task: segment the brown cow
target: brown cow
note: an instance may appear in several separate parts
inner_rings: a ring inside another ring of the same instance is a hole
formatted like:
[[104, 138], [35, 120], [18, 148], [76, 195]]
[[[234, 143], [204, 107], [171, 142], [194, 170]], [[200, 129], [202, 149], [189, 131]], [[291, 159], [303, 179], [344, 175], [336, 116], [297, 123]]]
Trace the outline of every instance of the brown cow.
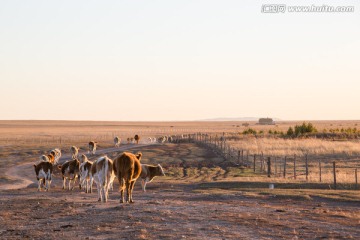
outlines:
[[97, 142], [91, 141], [90, 141], [88, 145], [89, 146], [89, 150], [88, 153], [92, 155], [95, 155], [97, 146]]
[[136, 134], [134, 137], [134, 139], [136, 142], [136, 144], [139, 144], [140, 136]]
[[40, 157], [41, 161], [47, 162], [51, 162], [50, 163], [54, 164], [55, 160], [55, 157], [51, 154], [47, 154], [49, 155], [43, 155]]
[[120, 199], [120, 203], [124, 203], [124, 191], [126, 186], [126, 202], [133, 203], [132, 194], [133, 189], [136, 181], [139, 177], [141, 173], [141, 166], [140, 161], [143, 153], [139, 153], [135, 155], [131, 153], [125, 152], [116, 157], [114, 161], [114, 167], [115, 173], [120, 185], [120, 191], [121, 195]]
[[54, 164], [57, 164], [58, 163], [60, 158], [61, 158], [61, 150], [57, 148], [56, 148], [52, 150], [51, 150], [50, 154], [54, 156]]
[[43, 184], [46, 191], [48, 191], [50, 188], [51, 182], [52, 180], [53, 164], [47, 161], [45, 162], [46, 161], [42, 162], [41, 162], [36, 165], [34, 165], [36, 175], [38, 182], [38, 191], [42, 190], [41, 189], [41, 185]]
[[[63, 182], [63, 189], [65, 189], [66, 181], [66, 179], [69, 179], [68, 188], [68, 190], [73, 190], [75, 186], [75, 183], [80, 174], [80, 163], [78, 159], [74, 159], [66, 162], [62, 165], [58, 165], [58, 168], [61, 169], [62, 176]], [[74, 181], [73, 187], [71, 189], [71, 181]], [[79, 188], [81, 189], [81, 184], [79, 184]]]
[[157, 166], [154, 166], [146, 164], [141, 164], [142, 171], [140, 176], [142, 180], [141, 185], [142, 183], [142, 188], [145, 193], [146, 189], [146, 185], [147, 183], [152, 181], [156, 176], [165, 176], [163, 169], [159, 163]]

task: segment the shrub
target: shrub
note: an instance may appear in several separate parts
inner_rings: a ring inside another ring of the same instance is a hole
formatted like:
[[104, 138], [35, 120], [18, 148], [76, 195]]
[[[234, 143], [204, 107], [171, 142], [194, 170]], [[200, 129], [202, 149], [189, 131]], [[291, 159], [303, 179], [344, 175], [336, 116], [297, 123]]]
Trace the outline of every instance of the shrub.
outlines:
[[248, 129], [243, 131], [243, 134], [247, 135], [248, 134], [255, 134], [253, 135], [257, 134], [257, 131], [251, 128]]
[[294, 131], [292, 127], [288, 127], [290, 128], [288, 129], [286, 135], [291, 137], [292, 136], [294, 135]]
[[302, 125], [296, 125], [295, 128], [295, 135], [298, 136], [303, 135], [307, 133], [316, 133], [317, 131], [317, 129], [310, 123], [308, 123], [308, 124], [304, 122]]

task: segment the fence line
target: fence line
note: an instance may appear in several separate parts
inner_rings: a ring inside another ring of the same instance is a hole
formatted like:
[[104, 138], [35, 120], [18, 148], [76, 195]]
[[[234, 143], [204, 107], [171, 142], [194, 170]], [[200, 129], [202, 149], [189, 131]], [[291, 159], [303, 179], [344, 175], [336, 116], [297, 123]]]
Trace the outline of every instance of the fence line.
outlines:
[[[357, 169], [360, 165], [360, 160], [356, 159], [357, 162], [355, 167], [341, 166], [337, 161], [333, 161], [326, 164], [317, 156], [310, 156], [306, 154], [305, 156], [284, 156], [280, 157], [270, 156], [265, 156], [263, 152], [259, 153], [253, 153], [246, 150], [232, 147], [227, 141], [224, 132], [221, 136], [204, 133], [196, 133], [194, 134], [189, 134], [189, 139], [191, 138], [195, 143], [211, 149], [216, 153], [234, 166], [253, 169], [251, 170], [255, 173], [260, 174], [273, 178], [278, 178], [291, 179], [299, 181], [312, 182], [318, 182], [323, 183], [324, 181], [332, 184], [333, 189], [339, 189], [339, 184], [351, 184], [349, 188], [352, 189], [358, 189], [358, 180]], [[311, 158], [318, 159], [318, 166], [311, 161]], [[289, 175], [289, 169], [292, 168], [292, 174]], [[324, 174], [329, 177], [324, 180]]]

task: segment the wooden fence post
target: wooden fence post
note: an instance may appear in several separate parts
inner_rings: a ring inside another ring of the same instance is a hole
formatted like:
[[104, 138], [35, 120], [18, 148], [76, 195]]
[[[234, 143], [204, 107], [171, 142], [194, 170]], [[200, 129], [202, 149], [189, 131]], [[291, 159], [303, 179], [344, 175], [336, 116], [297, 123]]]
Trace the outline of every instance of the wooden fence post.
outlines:
[[357, 167], [355, 170], [355, 187], [356, 191], [358, 188], [358, 184], [357, 171]]
[[334, 189], [336, 190], [337, 189], [336, 176], [336, 164], [334, 160], [333, 163], [333, 170], [334, 184]]
[[296, 175], [296, 155], [294, 155], [294, 178], [295, 180], [297, 176]]
[[275, 178], [277, 175], [277, 159], [278, 158], [274, 157], [274, 172]]
[[308, 156], [306, 153], [306, 157], [305, 161], [306, 165], [306, 170], [305, 168], [306, 172], [306, 181], [308, 181]]
[[253, 165], [253, 170], [255, 174], [256, 171], [256, 154], [254, 154]]
[[319, 159], [319, 181], [322, 182], [322, 170], [321, 163], [321, 159]]
[[272, 158], [268, 157], [267, 162], [267, 169], [268, 177], [271, 177], [271, 159]]
[[284, 161], [283, 174], [283, 178], [286, 178], [286, 168], [287, 158], [285, 155]]
[[237, 155], [238, 164], [240, 164], [240, 150], [238, 150], [238, 157]]
[[244, 159], [244, 150], [241, 150], [241, 160], [243, 163]]

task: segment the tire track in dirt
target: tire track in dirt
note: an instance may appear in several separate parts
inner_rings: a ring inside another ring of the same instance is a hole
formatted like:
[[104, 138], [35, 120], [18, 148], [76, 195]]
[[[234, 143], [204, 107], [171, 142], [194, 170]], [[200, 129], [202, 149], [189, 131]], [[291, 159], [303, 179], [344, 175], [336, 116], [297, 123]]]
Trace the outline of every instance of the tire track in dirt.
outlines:
[[[5, 190], [11, 190], [25, 188], [32, 184], [36, 183], [35, 174], [32, 166], [35, 162], [29, 162], [31, 163], [26, 163], [18, 165], [12, 167], [6, 172], [5, 176], [10, 179], [15, 181], [14, 183], [10, 183], [4, 184], [0, 186], [0, 191]], [[156, 145], [156, 142], [151, 144], [128, 145], [124, 145], [118, 148], [109, 148], [97, 150], [96, 155], [108, 154], [109, 153], [118, 152], [133, 149], [151, 145]], [[71, 154], [64, 154], [60, 160], [60, 164], [66, 161], [71, 159]], [[83, 151], [78, 153], [83, 155], [87, 151]]]

